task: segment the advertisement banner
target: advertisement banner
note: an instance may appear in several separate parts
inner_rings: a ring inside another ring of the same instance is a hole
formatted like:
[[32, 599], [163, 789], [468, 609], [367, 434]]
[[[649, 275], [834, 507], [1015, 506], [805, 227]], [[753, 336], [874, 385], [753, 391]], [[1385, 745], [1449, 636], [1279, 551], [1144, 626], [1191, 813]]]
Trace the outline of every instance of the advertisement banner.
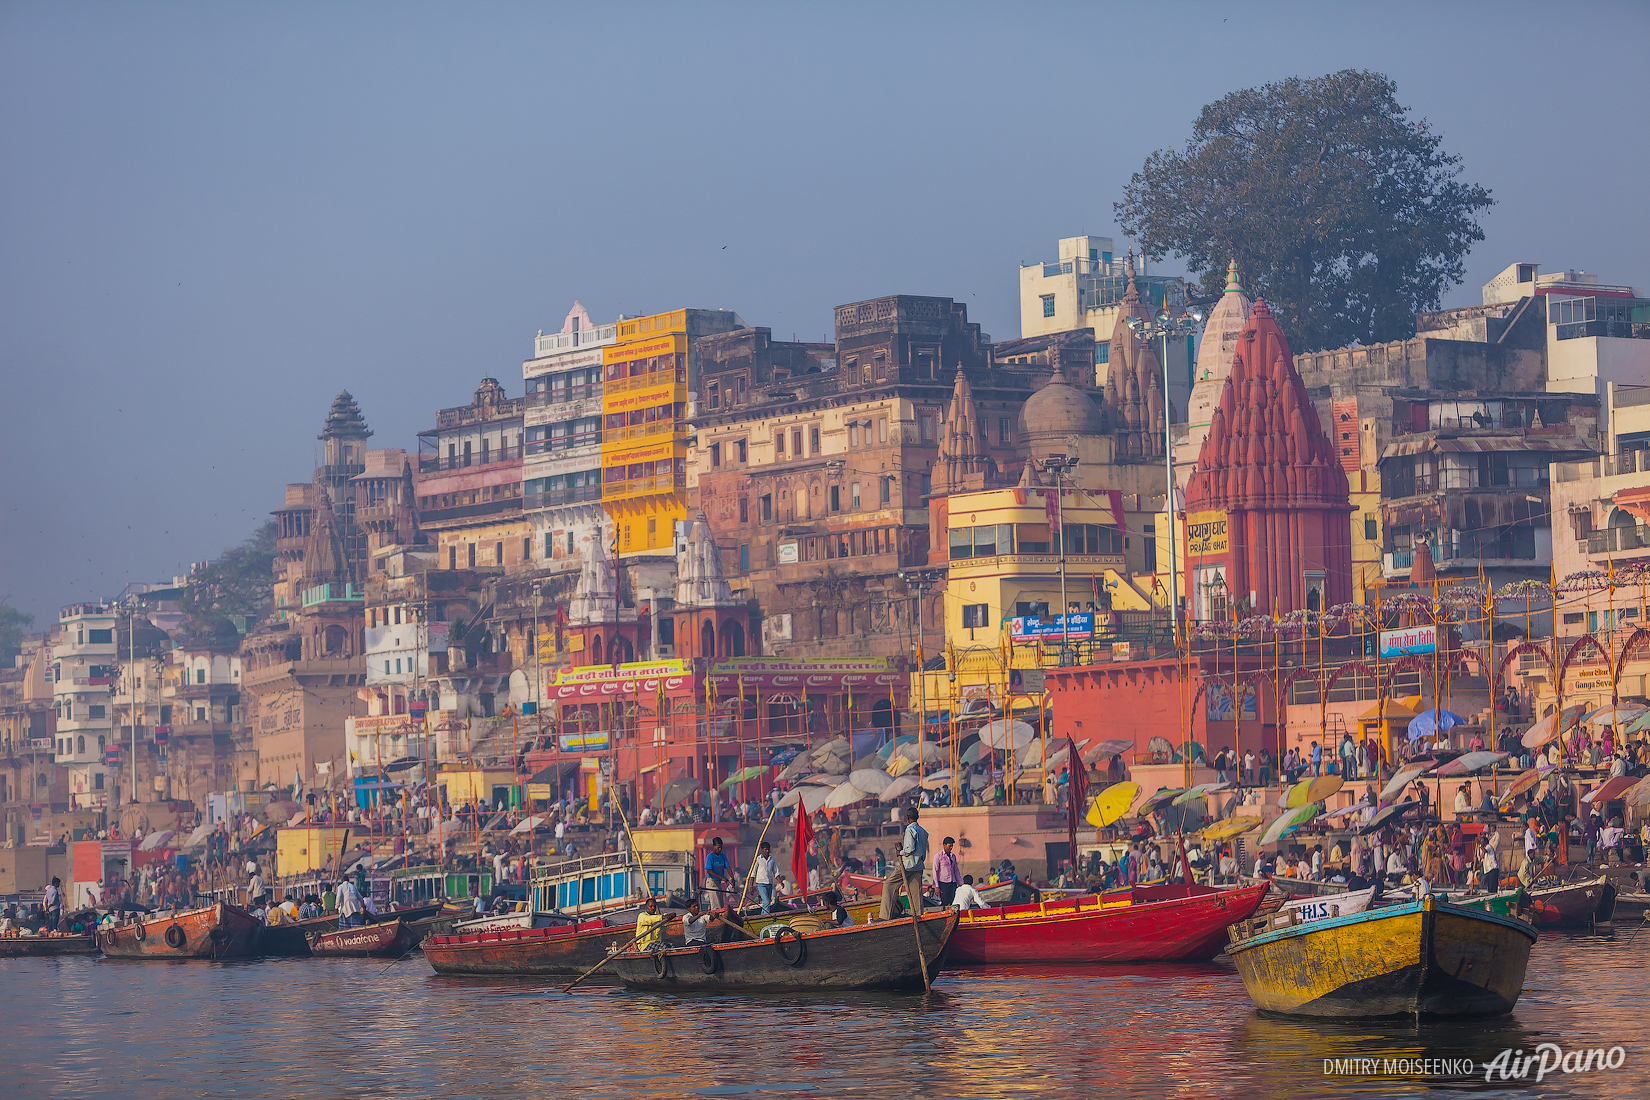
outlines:
[[1437, 628], [1433, 624], [1389, 631], [1379, 632], [1379, 656], [1384, 659], [1408, 655], [1431, 654], [1437, 652]]
[[673, 403], [679, 400], [685, 400], [685, 386], [677, 386], [672, 375], [663, 381], [640, 389], [634, 389], [616, 393], [611, 392], [604, 394], [602, 408], [604, 413], [609, 413], [648, 408]]
[[695, 678], [681, 660], [663, 660], [608, 666], [597, 666], [560, 670], [553, 685], [545, 690], [550, 700], [569, 702], [597, 701], [618, 696], [654, 696], [661, 691], [673, 696], [691, 696], [695, 690]]
[[[1066, 621], [1068, 616], [1060, 615], [1047, 620], [1034, 616], [1012, 617], [1008, 620], [1011, 638], [1016, 640], [1042, 638], [1046, 639], [1062, 638], [1068, 635]], [[1088, 638], [1094, 633], [1094, 613], [1079, 613], [1070, 615], [1069, 636], [1073, 638]]]
[[685, 444], [667, 439], [661, 442], [632, 448], [621, 447], [610, 450], [604, 448], [602, 462], [606, 466], [624, 466], [673, 458], [680, 453], [685, 455]]
[[686, 351], [686, 334], [666, 334], [658, 337], [603, 346], [603, 364], [610, 364], [654, 357], [659, 355]]
[[560, 748], [563, 752], [575, 751], [604, 750], [608, 748], [608, 735], [606, 730], [561, 735], [558, 739]]
[[737, 697], [742, 680], [745, 693], [788, 691], [877, 691], [884, 694], [890, 686], [903, 686], [906, 680], [902, 662], [896, 658], [817, 660], [790, 661], [763, 659], [737, 659], [713, 664], [709, 674], [713, 693], [722, 698]]
[[1227, 512], [1222, 509], [1188, 513], [1186, 518], [1187, 552], [1190, 557], [1226, 554], [1229, 549], [1229, 520]]
[[795, 542], [781, 542], [778, 547], [778, 564], [796, 564], [799, 560], [799, 544]]

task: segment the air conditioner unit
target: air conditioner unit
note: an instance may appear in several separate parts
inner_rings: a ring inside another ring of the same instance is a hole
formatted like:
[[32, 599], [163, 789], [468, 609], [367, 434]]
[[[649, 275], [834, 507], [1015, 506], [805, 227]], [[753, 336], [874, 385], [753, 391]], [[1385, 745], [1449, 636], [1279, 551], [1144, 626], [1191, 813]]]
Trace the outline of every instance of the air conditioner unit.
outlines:
[[657, 648], [658, 658], [670, 658], [674, 657], [674, 646], [670, 644], [665, 644], [661, 643]]

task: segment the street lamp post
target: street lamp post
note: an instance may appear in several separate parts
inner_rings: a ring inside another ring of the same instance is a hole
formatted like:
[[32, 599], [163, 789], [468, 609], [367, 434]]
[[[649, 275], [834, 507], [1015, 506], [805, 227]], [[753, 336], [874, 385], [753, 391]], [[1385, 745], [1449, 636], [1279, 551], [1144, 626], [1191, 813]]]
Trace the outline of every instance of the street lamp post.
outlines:
[[943, 579], [944, 572], [936, 570], [903, 570], [898, 573], [898, 577], [917, 592], [917, 613], [919, 632], [918, 662], [919, 686], [919, 726], [918, 731], [919, 747], [925, 739], [926, 721], [926, 700], [925, 639], [925, 596], [928, 589]]
[[1177, 603], [1177, 563], [1176, 544], [1178, 537], [1174, 499], [1174, 485], [1169, 378], [1167, 347], [1170, 338], [1189, 338], [1204, 318], [1201, 310], [1184, 311], [1177, 318], [1169, 312], [1165, 293], [1165, 304], [1154, 318], [1128, 318], [1127, 323], [1134, 335], [1144, 341], [1156, 339], [1161, 342], [1160, 360], [1163, 372], [1163, 392], [1165, 420], [1164, 433], [1166, 484], [1166, 516], [1169, 527], [1169, 576], [1168, 597], [1173, 639], [1177, 649], [1179, 641], [1179, 619]]

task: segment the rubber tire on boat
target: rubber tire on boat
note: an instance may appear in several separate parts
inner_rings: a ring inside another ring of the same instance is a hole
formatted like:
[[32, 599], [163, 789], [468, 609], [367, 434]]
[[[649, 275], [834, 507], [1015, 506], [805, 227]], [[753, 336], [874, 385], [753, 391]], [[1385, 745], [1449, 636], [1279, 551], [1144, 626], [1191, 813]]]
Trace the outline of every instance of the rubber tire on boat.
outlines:
[[137, 941], [141, 942], [145, 941], [147, 937], [146, 928], [142, 921], [140, 920], [134, 923], [134, 935]]
[[655, 950], [651, 952], [653, 969], [657, 977], [664, 977], [668, 966], [668, 960], [662, 950]]
[[711, 944], [703, 944], [698, 952], [698, 958], [701, 969], [706, 975], [713, 975], [717, 968], [717, 954]]
[[[804, 964], [806, 957], [806, 944], [800, 934], [793, 928], [787, 926], [777, 931], [774, 937], [776, 950], [781, 958], [791, 967], [798, 968]], [[796, 957], [792, 959], [786, 949], [784, 941], [788, 936], [796, 941], [797, 947]]]
[[187, 935], [181, 924], [175, 923], [168, 927], [165, 933], [166, 944], [175, 949], [182, 948], [187, 942]]

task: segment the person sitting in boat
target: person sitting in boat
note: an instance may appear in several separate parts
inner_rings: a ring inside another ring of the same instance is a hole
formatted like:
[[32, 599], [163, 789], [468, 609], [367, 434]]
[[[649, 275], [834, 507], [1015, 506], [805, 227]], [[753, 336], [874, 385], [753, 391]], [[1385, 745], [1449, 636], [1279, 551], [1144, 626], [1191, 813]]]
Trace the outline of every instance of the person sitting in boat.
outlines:
[[688, 946], [707, 944], [707, 935], [709, 928], [721, 923], [721, 918], [713, 918], [709, 913], [703, 912], [699, 898], [693, 898], [689, 902], [687, 911], [681, 919], [684, 944]]
[[822, 900], [832, 910], [828, 921], [832, 927], [850, 927], [855, 925], [850, 913], [842, 903], [838, 894], [833, 891], [825, 894]]
[[989, 907], [974, 886], [974, 880], [972, 875], [964, 875], [962, 884], [958, 889], [952, 901], [952, 906], [960, 911], [972, 909], [981, 909]]
[[[638, 916], [635, 946], [638, 950], [646, 951], [663, 946], [663, 931], [670, 918], [659, 912], [658, 898], [650, 895], [644, 903], [644, 911]], [[696, 899], [690, 905], [697, 905]]]

